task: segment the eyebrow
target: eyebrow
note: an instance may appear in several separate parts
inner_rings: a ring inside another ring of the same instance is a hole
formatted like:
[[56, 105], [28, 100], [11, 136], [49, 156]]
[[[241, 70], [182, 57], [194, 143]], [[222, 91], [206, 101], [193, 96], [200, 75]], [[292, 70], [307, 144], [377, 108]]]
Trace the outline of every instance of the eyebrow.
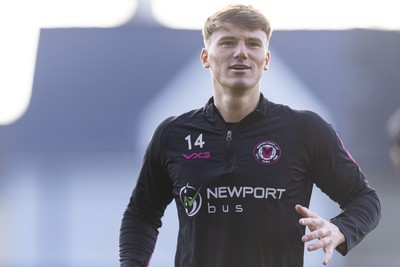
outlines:
[[248, 40], [253, 41], [260, 42], [261, 43], [264, 41], [260, 38], [255, 37], [251, 37], [249, 38], [248, 39]]
[[[225, 37], [221, 37], [218, 41], [229, 40], [233, 40], [238, 39], [234, 36], [223, 36]], [[261, 43], [264, 41], [260, 38], [256, 37], [248, 37], [250, 38], [246, 38], [246, 40], [253, 41]]]

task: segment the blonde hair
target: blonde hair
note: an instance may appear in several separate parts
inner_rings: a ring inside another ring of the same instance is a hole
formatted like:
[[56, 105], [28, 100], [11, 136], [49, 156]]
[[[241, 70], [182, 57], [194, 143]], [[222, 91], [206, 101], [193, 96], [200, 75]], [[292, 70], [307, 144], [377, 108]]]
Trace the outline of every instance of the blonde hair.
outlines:
[[259, 29], [265, 32], [267, 37], [267, 42], [269, 42], [272, 33], [272, 29], [269, 21], [261, 12], [250, 5], [236, 4], [231, 4], [220, 10], [215, 13], [211, 16], [206, 19], [202, 32], [204, 41], [206, 43], [214, 32], [220, 30], [220, 22], [227, 22], [243, 26], [251, 30], [255, 29]]

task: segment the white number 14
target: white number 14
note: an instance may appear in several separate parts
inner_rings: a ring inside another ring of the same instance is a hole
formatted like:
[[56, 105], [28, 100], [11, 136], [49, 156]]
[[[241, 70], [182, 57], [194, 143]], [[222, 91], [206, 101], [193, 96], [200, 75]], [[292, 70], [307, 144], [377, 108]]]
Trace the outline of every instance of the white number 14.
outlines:
[[[194, 141], [194, 146], [199, 146], [200, 148], [204, 148], [203, 147], [205, 143], [205, 141], [203, 141], [203, 134], [200, 134], [197, 138], [195, 142]], [[188, 149], [191, 150], [192, 148], [192, 144], [191, 135], [187, 135], [189, 136], [186, 136], [185, 140], [187, 140], [188, 145]]]

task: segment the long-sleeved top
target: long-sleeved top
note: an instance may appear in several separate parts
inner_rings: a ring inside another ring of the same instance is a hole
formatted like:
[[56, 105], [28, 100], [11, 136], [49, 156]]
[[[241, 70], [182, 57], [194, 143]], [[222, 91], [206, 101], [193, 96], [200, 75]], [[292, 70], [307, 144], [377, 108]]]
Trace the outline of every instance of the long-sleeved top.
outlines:
[[340, 206], [343, 212], [331, 220], [344, 234], [346, 242], [336, 249], [344, 255], [361, 241], [378, 224], [380, 217], [380, 202], [374, 189], [370, 187], [363, 172], [347, 151], [334, 129], [318, 115], [310, 111], [299, 111], [269, 101], [261, 94], [258, 108], [235, 125], [225, 123], [211, 99], [205, 107], [174, 117], [168, 118], [158, 126], [147, 149], [138, 179], [127, 208], [123, 216], [120, 233], [120, 257], [121, 267], [148, 266], [155, 245], [163, 214], [168, 204], [175, 199], [179, 221], [175, 267], [303, 267], [304, 245], [301, 240], [306, 228], [298, 223], [300, 216], [294, 209], [297, 203], [308, 207], [314, 184]]

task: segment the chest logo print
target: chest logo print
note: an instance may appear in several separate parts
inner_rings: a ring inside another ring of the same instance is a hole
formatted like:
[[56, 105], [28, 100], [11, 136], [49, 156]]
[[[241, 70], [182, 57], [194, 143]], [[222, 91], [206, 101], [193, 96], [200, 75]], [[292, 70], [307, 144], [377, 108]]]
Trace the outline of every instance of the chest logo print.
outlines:
[[253, 151], [253, 155], [256, 161], [262, 164], [269, 165], [277, 162], [279, 159], [281, 155], [281, 150], [279, 146], [276, 142], [269, 140], [260, 143], [256, 145]]
[[202, 203], [202, 198], [200, 194], [201, 187], [201, 185], [199, 189], [196, 189], [188, 184], [180, 189], [180, 198], [181, 202], [183, 205], [188, 216], [194, 216], [200, 210]]
[[198, 153], [184, 154], [182, 154], [183, 156], [186, 160], [195, 159], [206, 159], [210, 158], [211, 154], [210, 152], [202, 152]]

